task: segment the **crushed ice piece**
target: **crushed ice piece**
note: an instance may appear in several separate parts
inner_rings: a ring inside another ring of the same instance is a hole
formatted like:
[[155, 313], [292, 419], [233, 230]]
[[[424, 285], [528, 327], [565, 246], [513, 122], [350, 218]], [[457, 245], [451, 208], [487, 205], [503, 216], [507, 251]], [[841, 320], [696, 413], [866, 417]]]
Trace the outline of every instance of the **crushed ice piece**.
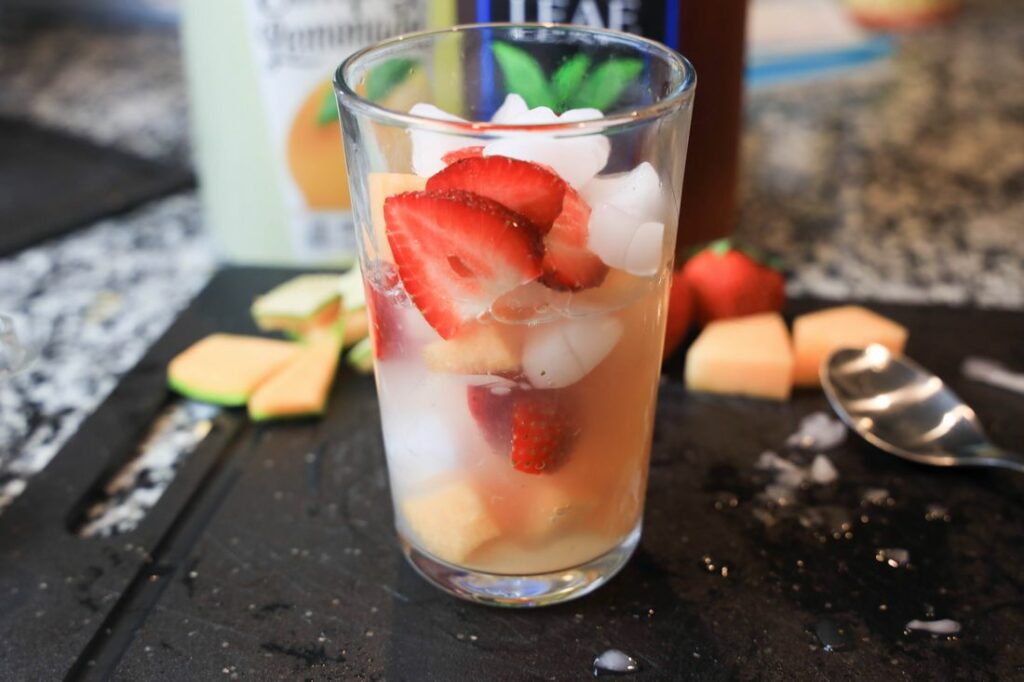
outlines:
[[915, 619], [908, 622], [904, 627], [909, 631], [921, 631], [939, 635], [953, 635], [958, 634], [961, 630], [961, 624], [955, 620], [947, 619], [943, 619], [928, 621]]
[[847, 431], [846, 426], [839, 420], [819, 411], [811, 414], [803, 418], [797, 431], [786, 440], [786, 446], [803, 449], [831, 450], [845, 441]]
[[662, 222], [645, 221], [608, 203], [600, 203], [593, 207], [588, 228], [588, 246], [607, 266], [623, 270], [635, 275], [648, 277], [657, 273], [662, 260], [665, 226]]
[[875, 558], [877, 562], [884, 563], [893, 568], [901, 568], [907, 566], [910, 562], [910, 552], [902, 548], [882, 548], [877, 550]]
[[826, 485], [835, 482], [839, 476], [838, 472], [828, 457], [822, 454], [818, 454], [814, 459], [810, 468], [810, 476], [814, 483], [821, 485]]
[[765, 489], [764, 494], [772, 501], [781, 506], [792, 505], [796, 500], [793, 487], [777, 484], [769, 484]]
[[610, 142], [606, 136], [594, 135], [558, 138], [553, 135], [535, 132], [508, 135], [486, 145], [484, 151], [484, 156], [499, 155], [542, 164], [550, 167], [567, 182], [574, 187], [578, 187], [596, 175], [607, 164], [610, 153]]
[[593, 664], [593, 673], [595, 677], [605, 673], [620, 674], [637, 672], [639, 669], [639, 664], [634, 658], [617, 649], [608, 649], [595, 658]]
[[[425, 177], [431, 176], [446, 167], [442, 156], [470, 145], [467, 137], [424, 130], [410, 129], [409, 133], [412, 146], [412, 170], [418, 175]], [[467, 122], [462, 118], [451, 114], [431, 104], [417, 103], [409, 110], [410, 114], [444, 121]]]
[[755, 463], [755, 468], [763, 470], [794, 470], [798, 469], [797, 465], [781, 457], [773, 451], [764, 451]]
[[528, 334], [523, 349], [523, 372], [533, 386], [543, 388], [558, 388], [576, 383], [601, 363], [617, 344], [622, 335], [623, 325], [616, 317], [606, 317], [573, 319], [532, 328]]
[[862, 496], [862, 501], [871, 505], [880, 506], [887, 504], [888, 500], [891, 499], [889, 490], [884, 488], [870, 488], [865, 490]]
[[948, 522], [951, 518], [948, 508], [939, 504], [929, 504], [926, 508], [925, 519], [928, 521], [935, 521], [940, 520]]

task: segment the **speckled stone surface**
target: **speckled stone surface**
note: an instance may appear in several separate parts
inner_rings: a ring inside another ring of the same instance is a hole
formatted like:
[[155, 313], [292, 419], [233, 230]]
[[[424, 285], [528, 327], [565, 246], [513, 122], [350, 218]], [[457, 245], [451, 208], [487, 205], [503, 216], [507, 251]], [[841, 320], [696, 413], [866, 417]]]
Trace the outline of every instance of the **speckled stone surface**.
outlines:
[[[748, 97], [741, 237], [780, 254], [788, 267], [790, 294], [1024, 308], [1024, 88], [1024, 63], [1016, 46], [1024, 45], [1024, 25], [1018, 0], [969, 0], [963, 14], [952, 24], [902, 37], [895, 57], [862, 72], [752, 92]], [[28, 316], [42, 341], [41, 358], [30, 371], [0, 384], [0, 506], [23, 489], [26, 480], [46, 463], [208, 278], [216, 263], [202, 230], [197, 195], [187, 192], [0, 261], [0, 310]], [[108, 29], [57, 27], [29, 33], [0, 31], [0, 114], [23, 116], [154, 158], [188, 158], [187, 109], [176, 36], [166, 31], [122, 32]]]
[[1019, 48], [1024, 42], [1024, 9], [1018, 2], [999, 0], [968, 1], [961, 16], [950, 25], [899, 37], [893, 58], [857, 74], [750, 93], [745, 136], [745, 193], [739, 236], [780, 254], [791, 271], [790, 294], [833, 298], [856, 298], [1017, 308], [1024, 307], [1024, 87], [1024, 63]]

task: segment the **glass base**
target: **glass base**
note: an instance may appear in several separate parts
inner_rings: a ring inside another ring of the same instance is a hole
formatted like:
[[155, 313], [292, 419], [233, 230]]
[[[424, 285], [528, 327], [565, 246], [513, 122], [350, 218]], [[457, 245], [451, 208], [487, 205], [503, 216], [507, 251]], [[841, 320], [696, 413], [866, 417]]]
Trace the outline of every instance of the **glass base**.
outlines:
[[441, 561], [420, 550], [399, 533], [399, 537], [404, 555], [416, 571], [433, 585], [450, 594], [469, 601], [494, 606], [517, 608], [545, 606], [572, 600], [588, 594], [607, 582], [626, 564], [638, 545], [641, 535], [641, 521], [615, 548], [584, 564], [553, 572], [520, 576], [489, 573], [454, 566]]

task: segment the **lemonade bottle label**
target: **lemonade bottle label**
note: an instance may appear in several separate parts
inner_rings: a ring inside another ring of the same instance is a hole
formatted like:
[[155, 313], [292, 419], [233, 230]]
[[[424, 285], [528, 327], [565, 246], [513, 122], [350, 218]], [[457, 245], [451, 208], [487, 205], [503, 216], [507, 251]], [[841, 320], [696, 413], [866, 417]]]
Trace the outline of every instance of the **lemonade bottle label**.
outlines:
[[245, 0], [252, 48], [287, 215], [289, 233], [294, 259], [306, 262], [326, 262], [355, 253], [349, 188], [332, 81], [334, 70], [351, 53], [363, 47], [398, 34], [423, 29], [426, 17], [426, 0]]

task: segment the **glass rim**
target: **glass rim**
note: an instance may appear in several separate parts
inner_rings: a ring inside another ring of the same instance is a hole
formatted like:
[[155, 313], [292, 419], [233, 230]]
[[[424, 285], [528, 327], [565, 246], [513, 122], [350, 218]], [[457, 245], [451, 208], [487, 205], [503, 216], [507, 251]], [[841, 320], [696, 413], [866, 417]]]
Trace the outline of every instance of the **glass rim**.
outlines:
[[[405, 127], [451, 134], [476, 135], [489, 133], [542, 131], [546, 133], [560, 131], [578, 134], [633, 125], [658, 118], [669, 112], [680, 108], [692, 101], [697, 78], [693, 64], [679, 52], [655, 40], [622, 31], [571, 24], [545, 22], [539, 23], [490, 22], [484, 23], [461, 24], [447, 28], [422, 30], [398, 35], [363, 48], [348, 56], [336, 69], [333, 84], [336, 94], [343, 99], [348, 108], [381, 122], [404, 125]], [[684, 73], [678, 84], [658, 101], [634, 109], [595, 119], [576, 121], [522, 124], [442, 120], [386, 108], [360, 95], [349, 85], [346, 75], [358, 61], [373, 53], [393, 47], [406, 41], [488, 29], [518, 29], [557, 29], [583, 34], [608, 36], [643, 47], [646, 51], [659, 54], [665, 61], [676, 65]]]

